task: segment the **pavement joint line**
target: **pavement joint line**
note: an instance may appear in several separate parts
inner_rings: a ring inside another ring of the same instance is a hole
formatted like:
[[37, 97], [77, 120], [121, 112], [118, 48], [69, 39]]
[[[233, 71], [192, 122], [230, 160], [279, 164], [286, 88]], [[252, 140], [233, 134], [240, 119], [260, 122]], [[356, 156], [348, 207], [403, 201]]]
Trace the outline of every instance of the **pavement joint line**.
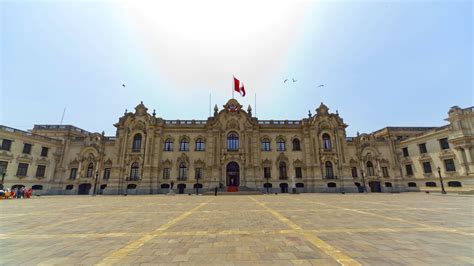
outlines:
[[[463, 235], [470, 236], [474, 235], [474, 233], [472, 233], [461, 231], [454, 229], [438, 226], [432, 226], [427, 224], [411, 221], [396, 217], [392, 217], [368, 212], [356, 210], [348, 208], [331, 205], [323, 203], [306, 200], [306, 202], [321, 205], [323, 206], [336, 208], [363, 214], [372, 216], [377, 217], [383, 218], [388, 220], [397, 221], [405, 223], [410, 224], [421, 226], [435, 231], [439, 231], [457, 233]], [[295, 200], [300, 201], [302, 200], [296, 199], [292, 199]]]
[[[261, 234], [265, 235], [270, 234], [294, 234], [300, 232], [325, 233], [382, 233], [384, 232], [389, 233], [408, 232], [412, 231], [417, 232], [433, 232], [432, 228], [420, 227], [418, 228], [340, 228], [296, 230], [289, 229], [283, 230], [232, 230], [210, 231], [197, 231], [163, 232], [156, 236], [196, 236], [219, 235], [256, 235]], [[72, 238], [87, 238], [96, 237], [100, 238], [107, 237], [124, 237], [141, 236], [149, 232], [110, 232], [108, 233], [82, 233], [60, 234], [0, 234], [0, 239], [7, 239], [24, 238], [33, 239]], [[455, 231], [460, 229], [453, 228], [452, 230], [447, 231], [443, 229], [436, 230], [433, 231], [447, 232]]]
[[161, 234], [172, 226], [183, 220], [189, 216], [197, 210], [203, 207], [214, 199], [209, 199], [208, 201], [201, 203], [197, 206], [183, 213], [177, 217], [160, 226], [160, 227], [155, 230], [144, 235], [138, 239], [134, 240], [130, 242], [125, 246], [118, 250], [113, 251], [113, 252], [104, 258], [98, 263], [95, 265], [110, 265], [115, 263], [119, 263], [121, 259], [125, 258], [128, 254], [138, 249], [148, 242], [156, 237]]
[[301, 227], [278, 212], [265, 205], [265, 202], [261, 202], [250, 196], [247, 196], [252, 200], [269, 212], [278, 219], [292, 229], [302, 236], [308, 241], [316, 247], [328, 255], [340, 264], [343, 265], [361, 265], [360, 263], [346, 254], [332, 246], [318, 237], [313, 233], [308, 232]]
[[[407, 209], [407, 211], [412, 210], [419, 210], [436, 212], [441, 213], [445, 213], [458, 215], [469, 216], [473, 216], [473, 213], [467, 213], [451, 212], [448, 210], [462, 210], [462, 208], [450, 208], [446, 207], [440, 208], [430, 208], [410, 207], [406, 207]], [[382, 203], [378, 202], [364, 201], [358, 201], [361, 202], [385, 206], [392, 207], [397, 205]], [[375, 209], [378, 210], [387, 210], [385, 209]], [[389, 210], [397, 210], [395, 209], [386, 209]], [[402, 210], [404, 209], [399, 209]]]

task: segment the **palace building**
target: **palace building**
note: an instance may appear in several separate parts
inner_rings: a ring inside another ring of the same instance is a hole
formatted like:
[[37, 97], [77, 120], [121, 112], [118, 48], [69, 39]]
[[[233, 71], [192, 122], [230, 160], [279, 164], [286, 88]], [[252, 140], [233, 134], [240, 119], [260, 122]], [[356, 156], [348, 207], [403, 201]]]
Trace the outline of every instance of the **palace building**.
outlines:
[[0, 173], [4, 187], [32, 187], [38, 194], [147, 194], [168, 193], [172, 182], [177, 193], [194, 193], [197, 187], [201, 193], [212, 190], [217, 186], [226, 191], [253, 191], [287, 193], [294, 189], [299, 192], [364, 192], [395, 192], [428, 190], [441, 191], [441, 179], [447, 191], [474, 191], [474, 107], [464, 109], [454, 106], [448, 111], [447, 125], [440, 127], [388, 127], [369, 133], [358, 134], [353, 137], [346, 136], [346, 125], [338, 113], [332, 113], [322, 102], [314, 114], [300, 120], [260, 120], [253, 116], [251, 106], [245, 111], [236, 99], [230, 99], [221, 110], [215, 105], [213, 116], [205, 120], [166, 120], [149, 111], [142, 102], [136, 106], [134, 112], [125, 112], [115, 125], [116, 136], [106, 136], [102, 133], [92, 133], [70, 125], [35, 125], [31, 131], [24, 131], [0, 125]]

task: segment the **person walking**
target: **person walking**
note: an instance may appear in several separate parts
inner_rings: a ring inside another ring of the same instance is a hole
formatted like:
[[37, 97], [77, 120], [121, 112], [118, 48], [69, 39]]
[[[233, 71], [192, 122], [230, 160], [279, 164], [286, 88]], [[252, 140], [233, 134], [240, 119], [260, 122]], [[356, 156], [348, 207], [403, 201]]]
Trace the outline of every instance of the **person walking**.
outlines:
[[218, 188], [216, 185], [214, 191], [215, 192], [215, 196], [217, 196]]

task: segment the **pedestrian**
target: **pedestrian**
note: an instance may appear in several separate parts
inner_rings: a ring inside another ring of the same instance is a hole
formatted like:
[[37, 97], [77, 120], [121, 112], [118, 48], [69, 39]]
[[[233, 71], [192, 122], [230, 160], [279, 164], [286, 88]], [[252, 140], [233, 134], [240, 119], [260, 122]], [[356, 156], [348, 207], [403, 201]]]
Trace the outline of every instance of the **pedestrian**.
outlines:
[[216, 185], [214, 191], [215, 192], [215, 196], [217, 196], [218, 188]]

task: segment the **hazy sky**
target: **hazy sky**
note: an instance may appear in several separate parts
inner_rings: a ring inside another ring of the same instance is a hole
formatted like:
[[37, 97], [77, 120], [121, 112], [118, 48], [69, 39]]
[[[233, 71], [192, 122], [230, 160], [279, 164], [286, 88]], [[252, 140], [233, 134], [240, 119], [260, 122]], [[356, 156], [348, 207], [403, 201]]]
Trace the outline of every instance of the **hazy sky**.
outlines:
[[[473, 2], [469, 1], [245, 1], [85, 1], [4, 1], [0, 3], [1, 36], [0, 73], [1, 85], [0, 104], [0, 124], [22, 129], [31, 129], [34, 124], [59, 124], [64, 107], [66, 112], [63, 124], [71, 124], [90, 131], [105, 131], [107, 135], [115, 135], [114, 125], [125, 109], [132, 110], [142, 100], [151, 112], [156, 108], [157, 115], [166, 119], [208, 119], [209, 93], [212, 93], [212, 106], [217, 103], [220, 109], [231, 96], [232, 74], [244, 81], [247, 97], [234, 96], [245, 106], [254, 104], [254, 95], [257, 94], [257, 116], [261, 119], [302, 119], [324, 102], [334, 113], [337, 109], [348, 126], [348, 137], [360, 132], [371, 132], [386, 126], [437, 126], [446, 124], [447, 111], [454, 105], [465, 107], [473, 105]], [[285, 78], [295, 78], [297, 82], [282, 83]]]

